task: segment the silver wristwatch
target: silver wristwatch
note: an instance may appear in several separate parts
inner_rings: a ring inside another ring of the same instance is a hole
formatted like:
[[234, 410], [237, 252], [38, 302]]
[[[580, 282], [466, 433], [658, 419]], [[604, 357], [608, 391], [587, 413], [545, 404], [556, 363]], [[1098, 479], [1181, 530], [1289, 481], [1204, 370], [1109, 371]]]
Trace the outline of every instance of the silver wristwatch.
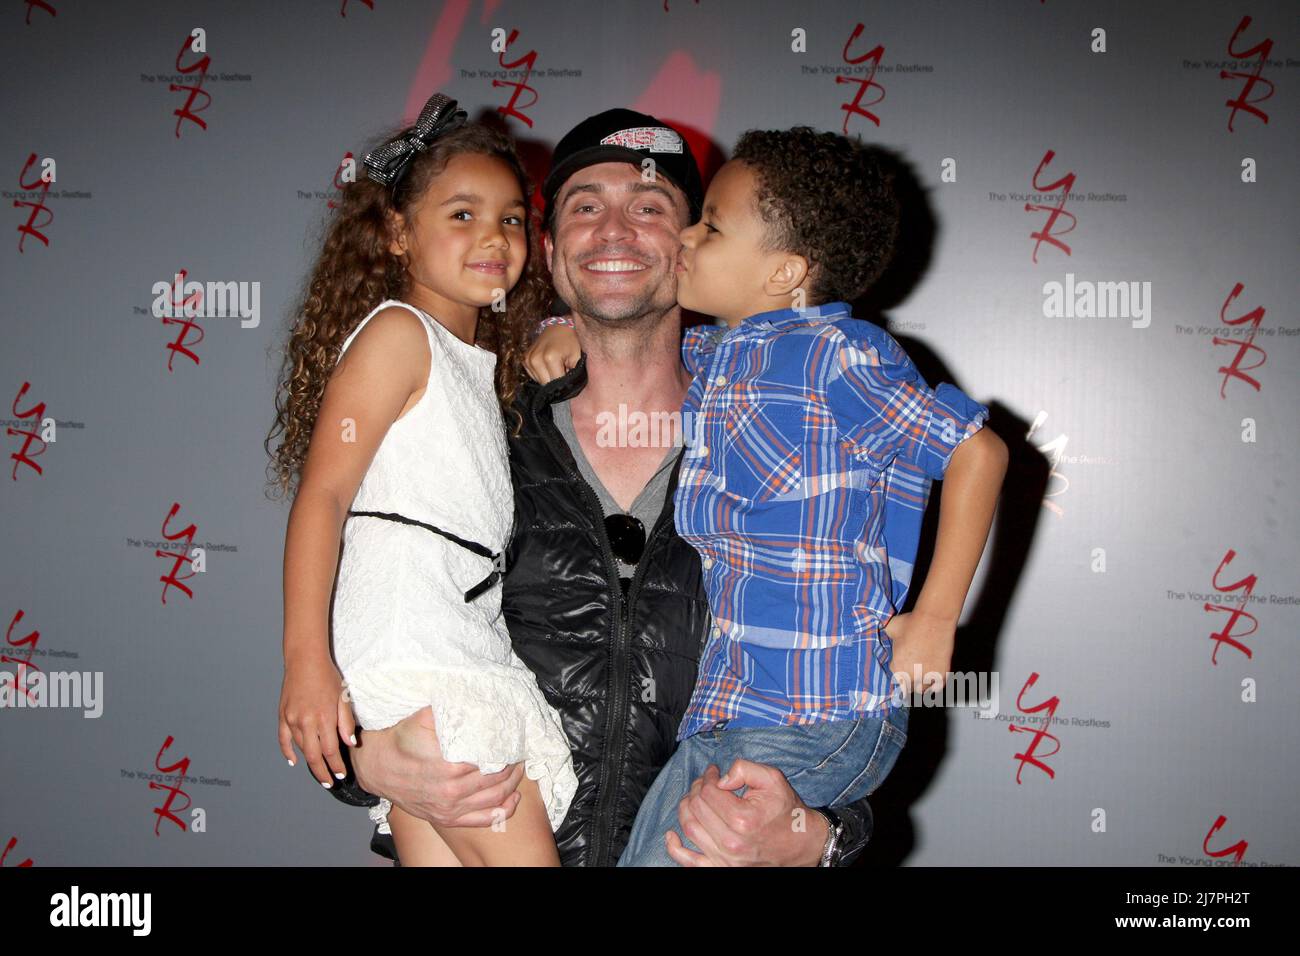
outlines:
[[843, 824], [835, 814], [819, 809], [818, 812], [826, 818], [828, 825], [828, 834], [818, 866], [823, 867], [831, 867], [836, 858], [843, 831]]

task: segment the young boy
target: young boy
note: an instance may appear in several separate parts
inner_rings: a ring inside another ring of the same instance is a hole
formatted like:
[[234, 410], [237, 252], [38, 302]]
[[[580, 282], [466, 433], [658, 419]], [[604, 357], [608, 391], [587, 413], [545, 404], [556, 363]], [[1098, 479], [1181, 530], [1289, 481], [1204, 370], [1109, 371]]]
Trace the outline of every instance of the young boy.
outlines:
[[[700, 222], [684, 230], [677, 271], [680, 306], [720, 318], [728, 328], [692, 328], [683, 342], [683, 361], [694, 377], [682, 410], [687, 439], [675, 499], [676, 531], [699, 552], [714, 625], [701, 657], [696, 687], [678, 731], [679, 745], [643, 801], [619, 866], [672, 866], [664, 835], [677, 825], [677, 805], [709, 764], [732, 768], [719, 783], [734, 790], [747, 760], [776, 766], [806, 806], [840, 806], [873, 792], [889, 773], [906, 739], [907, 711], [902, 679], [914, 666], [944, 675], [950, 667], [956, 624], [986, 540], [1007, 457], [1004, 443], [983, 427], [989, 410], [946, 382], [931, 391], [895, 339], [875, 325], [852, 318], [848, 303], [862, 296], [888, 264], [899, 219], [891, 184], [868, 149], [842, 136], [797, 126], [787, 131], [749, 131], [709, 185]], [[913, 613], [896, 614], [906, 597], [930, 483], [946, 477], [935, 560]], [[545, 331], [533, 349], [562, 349], [577, 359], [577, 336], [562, 326]]]

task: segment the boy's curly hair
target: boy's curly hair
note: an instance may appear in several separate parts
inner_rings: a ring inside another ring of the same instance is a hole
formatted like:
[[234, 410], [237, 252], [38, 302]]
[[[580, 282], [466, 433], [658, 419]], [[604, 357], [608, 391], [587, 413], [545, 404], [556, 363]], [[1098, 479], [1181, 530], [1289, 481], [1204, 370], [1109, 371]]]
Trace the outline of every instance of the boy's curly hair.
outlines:
[[899, 225], [899, 211], [891, 178], [872, 151], [859, 140], [798, 125], [787, 130], [749, 130], [740, 137], [731, 158], [745, 162], [757, 174], [757, 212], [766, 225], [764, 251], [786, 251], [804, 256], [809, 262], [809, 306], [837, 300], [851, 302], [862, 296], [884, 271], [891, 257]]
[[[325, 386], [338, 361], [342, 343], [365, 316], [386, 299], [405, 299], [409, 278], [403, 261], [389, 252], [391, 213], [408, 215], [428, 187], [455, 155], [470, 153], [492, 156], [504, 161], [517, 178], [526, 206], [527, 261], [520, 279], [506, 297], [504, 312], [481, 308], [475, 342], [496, 353], [495, 388], [499, 402], [517, 432], [522, 421], [512, 404], [524, 378], [522, 361], [536, 321], [547, 315], [553, 293], [540, 250], [536, 211], [529, 201], [533, 188], [512, 142], [502, 131], [473, 121], [440, 135], [429, 148], [417, 153], [395, 191], [360, 174], [356, 181], [344, 185], [342, 199], [327, 222], [324, 240], [296, 309], [285, 347], [276, 398], [276, 420], [263, 444], [272, 459], [267, 467], [269, 496], [295, 496]], [[375, 146], [413, 132], [412, 126], [382, 136]], [[276, 436], [282, 436], [277, 448], [270, 447]]]

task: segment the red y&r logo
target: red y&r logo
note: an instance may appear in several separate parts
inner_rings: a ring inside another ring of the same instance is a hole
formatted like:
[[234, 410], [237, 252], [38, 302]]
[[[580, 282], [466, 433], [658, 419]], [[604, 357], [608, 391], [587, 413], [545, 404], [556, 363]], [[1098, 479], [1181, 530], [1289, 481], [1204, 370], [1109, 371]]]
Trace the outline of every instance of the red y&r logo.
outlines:
[[[1258, 620], [1244, 608], [1250, 598], [1257, 580], [1256, 575], [1251, 574], [1229, 586], [1220, 585], [1217, 580], [1220, 572], [1237, 556], [1235, 550], [1229, 549], [1213, 575], [1212, 584], [1217, 591], [1229, 592], [1244, 589], [1241, 599], [1228, 606], [1206, 602], [1203, 607], [1205, 611], [1227, 612], [1229, 617], [1222, 631], [1213, 634], [1209, 637], [1216, 643], [1211, 656], [1212, 664], [1217, 665], [1217, 653], [1221, 646], [1226, 643], [1242, 652], [1248, 658], [1253, 657], [1251, 649], [1236, 639], [1253, 634], [1258, 628]], [[1254, 625], [1250, 631], [1237, 634], [1232, 634], [1232, 629], [1239, 619], [1244, 617], [1249, 619]]]
[[31, 25], [31, 16], [33, 9], [39, 8], [47, 12], [53, 17], [57, 17], [57, 11], [45, 0], [26, 0], [27, 8], [26, 24]]
[[[193, 318], [200, 311], [203, 295], [201, 286], [197, 286], [190, 296], [186, 297], [183, 292], [184, 281], [188, 270], [182, 269], [175, 275], [171, 314], [162, 316], [161, 321], [164, 325], [170, 324], [179, 326], [176, 339], [165, 346], [170, 353], [167, 365], [169, 372], [173, 372], [173, 361], [178, 352], [191, 359], [196, 365], [200, 364], [200, 358], [188, 347], [198, 345], [204, 338], [204, 330]], [[198, 338], [187, 342], [186, 337], [190, 331], [198, 332]]]
[[[206, 109], [210, 104], [212, 98], [202, 87], [211, 58], [204, 52], [204, 34], [201, 28], [197, 28], [186, 37], [176, 57], [176, 68], [182, 73], [188, 74], [199, 71], [198, 84], [193, 86], [173, 83], [169, 85], [169, 91], [174, 92], [188, 91], [189, 95], [184, 105], [172, 113], [178, 117], [174, 137], [180, 138], [181, 122], [187, 120], [196, 123], [202, 130], [207, 128], [207, 123], [195, 114]], [[188, 66], [182, 66], [182, 56], [192, 48], [196, 52], [204, 54]], [[203, 106], [191, 109], [198, 95], [205, 97]]]
[[1021, 783], [1021, 775], [1026, 763], [1031, 763], [1047, 774], [1050, 778], [1054, 778], [1054, 771], [1040, 760], [1036, 754], [1037, 747], [1045, 736], [1056, 742], [1056, 749], [1040, 756], [1049, 757], [1060, 751], [1060, 739], [1046, 732], [1059, 704], [1059, 698], [1053, 695], [1041, 704], [1031, 708], [1024, 707], [1022, 701], [1025, 691], [1035, 683], [1040, 675], [1033, 671], [1017, 696], [1017, 709], [1026, 714], [1047, 710], [1047, 717], [1041, 728], [1023, 727], [1014, 723], [1009, 725], [1009, 731], [1030, 733], [1034, 735], [1026, 751], [1015, 754], [1013, 759], [1021, 761], [1016, 776], [1017, 785]]
[[188, 548], [192, 545], [197, 526], [193, 523], [174, 534], [169, 534], [167, 530], [168, 523], [180, 510], [180, 503], [174, 503], [163, 523], [162, 528], [163, 537], [170, 541], [182, 541], [182, 551], [178, 553], [160, 550], [155, 551], [156, 557], [172, 558], [174, 563], [170, 573], [159, 578], [164, 585], [162, 592], [162, 603], [166, 605], [166, 591], [169, 586], [176, 586], [192, 599], [193, 592], [181, 582], [190, 579], [197, 573], [197, 569], [192, 569], [191, 573], [180, 579], [176, 576], [182, 565], [192, 563], [193, 559], [188, 552]]
[[[19, 251], [23, 254], [25, 239], [29, 236], [33, 236], [49, 247], [49, 239], [39, 230], [52, 223], [53, 217], [52, 211], [44, 204], [44, 200], [50, 189], [51, 181], [43, 169], [34, 182], [24, 182], [24, 177], [37, 161], [37, 155], [31, 152], [19, 176], [19, 188], [25, 191], [39, 190], [41, 195], [38, 202], [13, 200], [14, 208], [31, 208], [27, 223], [18, 227], [21, 237], [19, 243]], [[43, 212], [48, 218], [43, 222], [37, 224], [36, 219]]]
[[[340, 16], [346, 18], [346, 8], [349, 0], [341, 0]], [[369, 9], [374, 10], [374, 0], [361, 0], [362, 3]]]
[[[1222, 366], [1217, 370], [1224, 375], [1221, 385], [1221, 398], [1226, 398], [1225, 390], [1229, 378], [1240, 378], [1252, 386], [1256, 391], [1260, 391], [1260, 382], [1245, 373], [1263, 365], [1266, 360], [1266, 351], [1252, 343], [1266, 310], [1261, 306], [1233, 320], [1226, 319], [1225, 314], [1229, 305], [1244, 289], [1243, 283], [1237, 282], [1224, 302], [1219, 315], [1221, 321], [1228, 325], [1238, 325], [1249, 322], [1252, 327], [1249, 335], [1245, 340], [1227, 339], [1214, 336], [1211, 343], [1216, 346], [1224, 345], [1237, 347], [1237, 351], [1230, 366]], [[1244, 367], [1239, 364], [1246, 354], [1252, 350], [1260, 353], [1260, 360], [1253, 365]]]
[[514, 116], [531, 128], [533, 124], [532, 120], [522, 113], [515, 109], [520, 94], [524, 89], [533, 94], [533, 100], [523, 108], [530, 108], [535, 105], [539, 98], [536, 90], [527, 84], [537, 57], [536, 51], [532, 50], [515, 61], [508, 63], [504, 61], [505, 50], [514, 42], [520, 32], [513, 28], [503, 44], [499, 46], [501, 30], [493, 30], [494, 36], [492, 48], [498, 55], [498, 61], [503, 69], [515, 69], [521, 64], [527, 64], [524, 80], [520, 82], [492, 80], [492, 87], [513, 87], [514, 91], [507, 105], [496, 109], [504, 116]]
[[[25, 381], [21, 387], [11, 407], [13, 416], [20, 419], [31, 418], [33, 423], [31, 431], [16, 429], [12, 426], [7, 426], [6, 431], [9, 436], [23, 436], [23, 447], [9, 456], [15, 461], [12, 472], [12, 479], [17, 481], [17, 471], [20, 464], [26, 465], [34, 469], [38, 475], [43, 474], [41, 466], [32, 460], [33, 456], [38, 456], [44, 453], [53, 436], [54, 420], [45, 418], [46, 407], [44, 402], [38, 403], [26, 412], [19, 411], [18, 404], [30, 387], [30, 383]], [[29, 453], [34, 442], [39, 442], [41, 447], [36, 451]], [[42, 430], [39, 432], [34, 429], [39, 424]]]
[[1222, 850], [1216, 851], [1209, 850], [1208, 844], [1210, 839], [1226, 822], [1226, 816], [1219, 815], [1215, 822], [1211, 827], [1203, 840], [1202, 849], [1205, 854], [1213, 858], [1221, 858], [1231, 855], [1235, 856], [1234, 865], [1239, 865], [1248, 846], [1248, 841], [1240, 840], [1236, 843]]
[[[874, 81], [874, 76], [883, 55], [884, 47], [879, 44], [871, 50], [856, 59], [850, 58], [848, 54], [849, 46], [864, 32], [864, 24], [858, 23], [843, 49], [842, 58], [847, 64], [855, 65], [868, 61], [873, 62], [866, 79], [836, 75], [835, 83], [855, 83], [860, 86], [852, 103], [841, 103], [840, 108], [846, 112], [842, 131], [847, 135], [850, 115], [861, 115], [879, 127], [881, 122], [876, 115], [863, 107], [875, 106], [885, 98], [885, 88], [879, 83]], [[868, 103], [862, 104], [862, 96], [871, 88], [879, 90], [880, 96]]]
[[31, 658], [40, 635], [39, 631], [34, 630], [25, 637], [15, 641], [13, 637], [13, 631], [25, 613], [20, 609], [16, 613], [8, 629], [6, 636], [6, 642], [9, 647], [18, 647], [26, 645], [28, 649], [25, 658], [11, 657], [6, 654], [0, 654], [0, 663], [14, 663], [18, 665], [16, 687], [21, 686], [25, 695], [29, 700], [33, 700], [31, 688], [27, 686], [27, 672], [29, 668], [38, 672], [42, 669], [31, 663]]
[[[1039, 246], [1045, 241], [1061, 249], [1068, 257], [1071, 253], [1070, 247], [1054, 237], [1073, 231], [1077, 223], [1076, 217], [1063, 209], [1075, 182], [1075, 174], [1071, 171], [1053, 183], [1041, 186], [1038, 182], [1039, 175], [1055, 156], [1054, 150], [1048, 149], [1036, 169], [1031, 182], [1035, 192], [1050, 192], [1061, 189], [1060, 202], [1055, 206], [1050, 206], [1028, 203], [1024, 207], [1026, 212], [1043, 211], [1049, 214], [1042, 231], [1031, 233], [1030, 238], [1036, 240], [1031, 260], [1036, 264]], [[1069, 217], [1071, 226], [1056, 233], [1052, 231], [1058, 217], [1063, 215]]]
[[161, 773], [168, 774], [174, 773], [178, 775], [176, 787], [150, 780], [149, 785], [150, 790], [166, 790], [168, 794], [162, 807], [153, 808], [153, 812], [158, 818], [155, 823], [155, 836], [159, 835], [159, 827], [164, 817], [172, 821], [184, 832], [188, 832], [188, 826], [171, 812], [173, 802], [178, 795], [184, 797], [187, 802], [185, 806], [177, 809], [181, 812], [188, 810], [192, 802], [188, 795], [180, 786], [189, 768], [190, 760], [187, 756], [168, 767], [163, 767], [160, 762], [163, 752], [173, 744], [174, 738], [169, 734], [159, 751], [155, 761], [155, 769]]
[[[1251, 16], [1243, 16], [1228, 43], [1228, 53], [1235, 59], [1244, 60], [1258, 54], [1259, 58], [1253, 73], [1249, 73], [1221, 70], [1220, 79], [1236, 78], [1244, 79], [1245, 83], [1236, 99], [1226, 100], [1225, 105], [1231, 109], [1228, 124], [1229, 132], [1235, 132], [1233, 125], [1238, 110], [1242, 109], [1268, 123], [1268, 115], [1251, 104], [1262, 102], [1271, 97], [1274, 91], [1274, 85], [1271, 81], [1261, 78], [1260, 74], [1272, 47], [1272, 40], [1267, 38], [1247, 50], [1238, 53], [1232, 48], [1239, 35], [1251, 24]], [[1265, 83], [1269, 92], [1253, 100], [1248, 98], [1256, 83]]]
[[[354, 155], [351, 151], [347, 151], [335, 171], [332, 183], [334, 189], [340, 191], [344, 189], [346, 184], [355, 183], [356, 162]], [[339, 204], [332, 198], [327, 201], [327, 208], [332, 209], [337, 208]]]
[[[3, 853], [0, 853], [0, 867], [4, 867], [4, 862], [10, 852], [16, 845], [17, 840], [15, 836], [11, 836], [6, 845]], [[34, 866], [31, 858], [26, 858], [23, 862], [16, 864], [18, 868]]]

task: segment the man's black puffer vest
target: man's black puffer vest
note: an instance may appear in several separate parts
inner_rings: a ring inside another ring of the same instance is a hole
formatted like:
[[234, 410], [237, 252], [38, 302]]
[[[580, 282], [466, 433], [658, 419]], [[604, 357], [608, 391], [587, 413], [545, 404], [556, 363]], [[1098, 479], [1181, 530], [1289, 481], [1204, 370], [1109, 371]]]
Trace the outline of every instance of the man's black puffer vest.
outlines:
[[559, 713], [574, 750], [575, 770], [579, 784], [570, 811], [555, 836], [564, 865], [613, 866], [627, 843], [638, 806], [676, 746], [676, 731], [691, 697], [709, 618], [698, 555], [675, 531], [671, 504], [681, 458], [674, 467], [664, 508], [653, 528], [647, 528], [644, 554], [624, 595], [597, 494], [580, 474], [569, 447], [553, 422], [551, 403], [575, 396], [586, 383], [585, 357], [574, 370], [544, 386], [527, 383], [516, 406], [525, 418], [520, 435], [510, 438], [510, 458], [516, 497], [515, 533], [509, 550], [502, 602], [515, 652], [536, 673], [541, 690]]

